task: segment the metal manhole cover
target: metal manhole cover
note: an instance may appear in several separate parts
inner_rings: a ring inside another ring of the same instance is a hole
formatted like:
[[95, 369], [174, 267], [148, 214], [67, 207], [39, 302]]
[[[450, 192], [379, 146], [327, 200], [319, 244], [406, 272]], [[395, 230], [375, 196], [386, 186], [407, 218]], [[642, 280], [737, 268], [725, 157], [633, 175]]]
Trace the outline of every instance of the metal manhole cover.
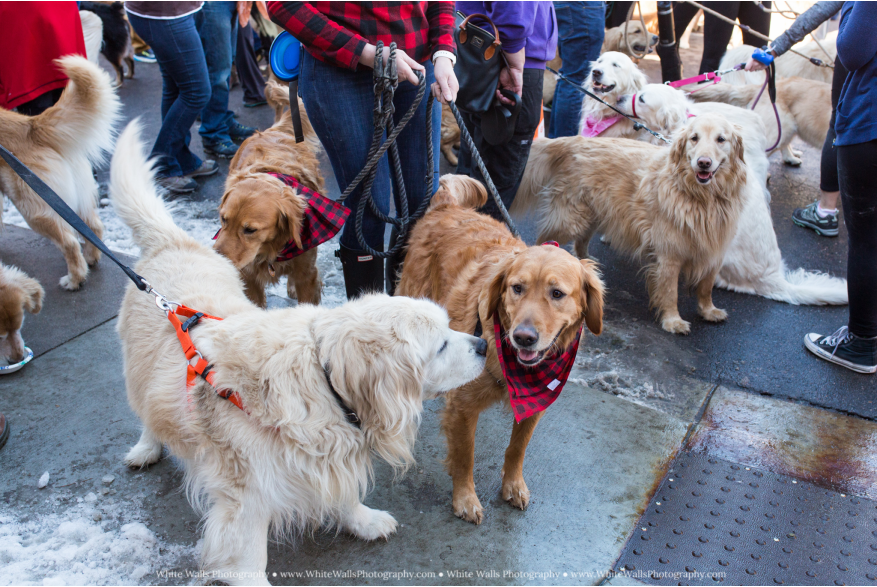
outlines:
[[802, 481], [686, 451], [679, 456], [656, 493], [620, 557], [615, 570], [647, 583], [663, 585], [768, 585], [772, 584], [811, 585], [877, 585], [877, 501], [836, 493]]

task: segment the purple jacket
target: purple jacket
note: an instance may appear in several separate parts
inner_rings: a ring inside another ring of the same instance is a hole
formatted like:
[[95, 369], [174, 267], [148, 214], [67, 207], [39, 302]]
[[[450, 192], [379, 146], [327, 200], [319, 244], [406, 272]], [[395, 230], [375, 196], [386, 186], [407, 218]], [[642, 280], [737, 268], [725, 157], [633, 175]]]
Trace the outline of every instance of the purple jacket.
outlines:
[[[477, 14], [485, 14], [493, 21], [499, 31], [500, 39], [504, 52], [515, 53], [525, 47], [525, 67], [544, 69], [546, 63], [555, 57], [557, 45], [557, 27], [553, 3], [549, 1], [536, 1], [532, 2], [514, 1], [481, 2], [476, 1], [458, 1], [455, 8], [464, 15]], [[479, 19], [474, 19], [476, 24], [490, 30], [489, 25]]]

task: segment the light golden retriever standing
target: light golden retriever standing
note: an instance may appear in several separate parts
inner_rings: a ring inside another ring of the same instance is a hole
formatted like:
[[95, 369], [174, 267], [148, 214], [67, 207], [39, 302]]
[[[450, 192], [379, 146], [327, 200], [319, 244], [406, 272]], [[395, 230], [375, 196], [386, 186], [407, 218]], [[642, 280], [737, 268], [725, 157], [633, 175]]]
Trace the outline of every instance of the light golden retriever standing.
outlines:
[[736, 235], [726, 252], [722, 268], [717, 277], [716, 285], [730, 290], [759, 295], [792, 304], [846, 304], [848, 300], [846, 280], [816, 272], [808, 272], [803, 269], [787, 272], [776, 238], [769, 209], [769, 196], [766, 186], [769, 163], [765, 151], [765, 131], [761, 119], [755, 112], [726, 104], [714, 102], [692, 103], [682, 91], [662, 84], [649, 84], [635, 95], [619, 97], [618, 107], [629, 114], [634, 113], [650, 127], [668, 135], [673, 134], [684, 126], [690, 116], [699, 116], [709, 113], [719, 114], [740, 126], [749, 178], [745, 192], [746, 203], [741, 214]]
[[[225, 257], [198, 243], [178, 228], [153, 187], [153, 176], [140, 144], [136, 121], [121, 134], [111, 168], [111, 194], [118, 214], [131, 229], [143, 255], [135, 269], [170, 299], [223, 320], [205, 319], [189, 331], [195, 346], [212, 365], [216, 389], [201, 379], [187, 390], [185, 356], [173, 328], [150, 296], [129, 285], [121, 308], [118, 330], [122, 343], [129, 403], [144, 425], [141, 438], [124, 459], [130, 467], [143, 467], [159, 460], [163, 443], [184, 463], [188, 493], [195, 507], [206, 511], [201, 568], [228, 583], [266, 583], [268, 529], [283, 537], [284, 532], [329, 524], [367, 540], [386, 538], [396, 530], [396, 520], [388, 513], [363, 506], [375, 454], [399, 469], [410, 465], [424, 398], [454, 389], [479, 375], [485, 366], [485, 341], [450, 329], [447, 312], [430, 301], [370, 295], [335, 309], [312, 306], [264, 311], [245, 296], [238, 270]], [[243, 409], [218, 396], [217, 388], [239, 393]], [[359, 416], [359, 426], [347, 420], [347, 409]]]
[[[657, 44], [659, 37], [648, 30], [643, 28], [642, 23], [638, 20], [630, 20], [623, 24], [605, 31], [604, 39], [600, 53], [613, 52], [620, 52], [632, 58], [637, 57], [629, 52], [628, 43], [633, 50], [639, 53], [651, 50]], [[628, 40], [626, 43], [624, 38], [625, 30], [626, 25]]]
[[[833, 68], [818, 66], [803, 57], [789, 51], [775, 59], [777, 78], [799, 77], [829, 84], [832, 82]], [[815, 41], [804, 44], [795, 45], [794, 49], [806, 55], [819, 59], [824, 63], [833, 63], [836, 59], [837, 52], [836, 43], [836, 32], [828, 35], [825, 39], [820, 41], [825, 50], [824, 52]], [[728, 50], [721, 60], [720, 69], [724, 70], [732, 68], [741, 63], [746, 63], [756, 48], [748, 45], [740, 45]], [[723, 81], [732, 85], [743, 85], [763, 83], [764, 77], [764, 72], [755, 72], [737, 71], [722, 76]]]
[[25, 310], [35, 315], [41, 310], [44, 293], [43, 289], [39, 282], [15, 267], [7, 266], [0, 263], [0, 365], [13, 364], [22, 361], [25, 357], [25, 347], [20, 332], [24, 318]]
[[747, 177], [743, 141], [738, 128], [719, 115], [709, 114], [693, 118], [676, 134], [669, 150], [639, 141], [575, 137], [535, 142], [513, 208], [515, 214], [538, 208], [539, 240], [575, 241], [578, 257], [588, 258], [588, 244], [595, 231], [604, 235], [615, 249], [646, 262], [650, 303], [657, 311], [663, 330], [686, 335], [691, 327], [678, 313], [678, 285], [680, 273], [696, 288], [700, 316], [713, 323], [725, 320], [728, 314], [713, 305], [711, 292], [727, 249], [734, 236], [745, 199]]
[[[45, 182], [79, 215], [99, 238], [103, 233], [103, 226], [97, 214], [98, 186], [92, 174], [92, 167], [103, 162], [105, 153], [112, 148], [115, 124], [118, 119], [121, 105], [108, 75], [98, 66], [79, 56], [67, 56], [56, 61], [70, 79], [58, 103], [36, 116], [30, 117], [0, 108], [0, 142]], [[68, 273], [60, 279], [60, 286], [68, 290], [77, 290], [87, 277], [89, 265], [97, 263], [101, 255], [100, 251], [88, 242], [81, 246], [76, 232], [21, 180], [4, 161], [0, 160], [0, 193], [9, 198], [33, 230], [51, 240], [64, 253]]]
[[[496, 311], [520, 364], [532, 368], [557, 351], [565, 350], [574, 340], [583, 323], [597, 335], [602, 328], [603, 286], [592, 260], [578, 260], [564, 250], [551, 245], [529, 247], [520, 239], [514, 237], [505, 225], [474, 210], [486, 203], [487, 195], [483, 185], [467, 177], [446, 175], [440, 179], [440, 188], [432, 200], [429, 210], [413, 229], [397, 291], [399, 295], [430, 298], [447, 308], [453, 330], [473, 334], [479, 319], [488, 345], [487, 367], [479, 378], [448, 393], [441, 426], [448, 443], [447, 467], [453, 479], [453, 513], [466, 520], [480, 525], [484, 512], [475, 490], [473, 475], [476, 428], [480, 412], [497, 402], [509, 405], [509, 393], [497, 355], [493, 316]], [[513, 506], [525, 509], [531, 497], [523, 476], [523, 460], [528, 443], [543, 412], [514, 423], [502, 471], [502, 497]]]
[[[771, 153], [781, 151], [784, 163], [795, 166], [801, 165], [800, 153], [791, 148], [791, 143], [795, 136], [799, 136], [806, 142], [817, 149], [821, 149], [828, 132], [831, 113], [831, 85], [822, 82], [796, 77], [776, 79], [777, 98], [776, 103], [782, 127], [782, 136], [779, 144]], [[749, 108], [761, 89], [761, 84], [737, 86], [722, 83], [705, 87], [692, 94], [691, 98], [696, 102], [721, 102], [744, 108]], [[755, 109], [764, 122], [768, 148], [776, 142], [778, 132], [776, 117], [766, 89]]]
[[[618, 52], [608, 52], [601, 55], [592, 65], [590, 73], [583, 86], [609, 104], [614, 106], [619, 96], [633, 94], [646, 85], [647, 79], [628, 56]], [[587, 127], [602, 129], [597, 136], [612, 138], [637, 138], [645, 132], [634, 130], [633, 123], [598, 101], [586, 96], [583, 101], [579, 131], [580, 136], [587, 131]], [[603, 130], [602, 123], [613, 118], [620, 119]]]
[[287, 294], [302, 303], [320, 304], [322, 284], [316, 264], [317, 249], [313, 248], [290, 260], [278, 261], [277, 256], [291, 240], [301, 247], [300, 235], [303, 215], [308, 205], [307, 198], [270, 173], [293, 176], [304, 186], [321, 193], [326, 188], [317, 157], [319, 146], [312, 128], [302, 107], [302, 126], [306, 141], [296, 144], [290, 113], [287, 109], [280, 121], [265, 131], [257, 133], [244, 141], [232, 160], [219, 210], [221, 227], [213, 248], [228, 258], [240, 269], [248, 297], [259, 306], [265, 307], [267, 303], [265, 289], [267, 285], [277, 283], [283, 275], [287, 277]]

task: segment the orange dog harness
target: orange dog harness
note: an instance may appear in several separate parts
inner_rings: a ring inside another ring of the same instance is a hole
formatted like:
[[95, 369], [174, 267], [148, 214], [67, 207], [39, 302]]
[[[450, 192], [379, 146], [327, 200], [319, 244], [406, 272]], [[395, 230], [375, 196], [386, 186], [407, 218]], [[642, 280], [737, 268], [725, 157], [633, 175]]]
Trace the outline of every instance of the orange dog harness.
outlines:
[[[214, 372], [211, 365], [196, 348], [189, 334], [189, 329], [195, 325], [203, 318], [215, 320], [223, 320], [220, 318], [202, 313], [182, 305], [177, 305], [176, 310], [167, 310], [167, 316], [176, 333], [188, 362], [187, 369], [187, 392], [195, 383], [198, 376], [205, 380], [214, 390], [218, 396], [229, 401], [242, 411], [247, 412], [243, 405], [241, 397], [238, 392], [225, 389], [221, 390], [216, 388], [214, 384]], [[192, 360], [197, 357], [197, 361], [193, 365]], [[179, 317], [183, 317], [186, 321], [181, 321]]]

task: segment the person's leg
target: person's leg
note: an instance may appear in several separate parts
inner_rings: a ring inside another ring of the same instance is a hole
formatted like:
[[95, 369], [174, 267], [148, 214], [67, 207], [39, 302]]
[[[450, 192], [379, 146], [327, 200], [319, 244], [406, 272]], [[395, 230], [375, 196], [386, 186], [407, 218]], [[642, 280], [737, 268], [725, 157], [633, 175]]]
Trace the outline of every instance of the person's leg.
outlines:
[[689, 25], [700, 9], [685, 2], [676, 1], [672, 3], [674, 28], [676, 41], [675, 45], [676, 59], [678, 63], [682, 63], [679, 53], [679, 40], [682, 36]]
[[190, 129], [198, 113], [208, 101], [210, 89], [202, 45], [196, 29], [193, 16], [167, 20], [145, 19], [129, 13], [130, 22], [137, 32], [152, 48], [161, 69], [165, 84], [174, 83], [173, 92], [166, 85], [162, 105], [163, 114], [162, 125], [150, 156], [160, 158], [160, 175], [167, 177], [181, 176], [200, 168], [202, 161], [187, 148]]
[[630, 7], [633, 2], [627, 1], [615, 1], [609, 3], [610, 5], [608, 13], [604, 15], [604, 19], [605, 25], [603, 29], [614, 28], [623, 24], [625, 20]]
[[[749, 27], [753, 30], [768, 37], [770, 32], [771, 14], [761, 9], [756, 2], [744, 2], [739, 2], [738, 22]], [[762, 47], [767, 42], [744, 30], [742, 32], [742, 39], [744, 44], [756, 47]], [[771, 1], [765, 1], [761, 3], [767, 10], [771, 9]]]
[[16, 109], [18, 113], [29, 116], [35, 116], [43, 112], [55, 104], [60, 98], [64, 88], [58, 88], [44, 93], [27, 102], [20, 104]]
[[232, 119], [232, 113], [228, 110], [229, 88], [229, 81], [233, 59], [232, 43], [236, 43], [237, 22], [236, 5], [234, 1], [212, 1], [205, 3], [201, 10], [195, 14], [196, 22], [203, 46], [211, 91], [210, 100], [201, 112], [201, 122], [199, 133], [205, 146], [232, 142], [229, 132], [229, 125]]
[[254, 33], [249, 23], [246, 27], [239, 27], [237, 38], [237, 52], [235, 61], [243, 90], [245, 106], [252, 106], [266, 103], [264, 92], [265, 82], [258, 65], [256, 58], [254, 44]]
[[[344, 191], [366, 164], [373, 134], [373, 79], [371, 70], [364, 68], [357, 73], [323, 63], [304, 52], [300, 77], [300, 94], [315, 132], [327, 154], [340, 190]], [[363, 251], [356, 234], [356, 214], [363, 191], [363, 182], [348, 197], [345, 204], [352, 212], [341, 233], [341, 256], [349, 299], [365, 291], [383, 290], [383, 259], [373, 258]], [[378, 171], [371, 191], [373, 200], [383, 214], [388, 215], [391, 189], [389, 168], [386, 157], [378, 164]], [[366, 243], [375, 250], [383, 250], [385, 225], [366, 204], [362, 222], [362, 233]]]
[[[704, 45], [702, 59], [699, 70], [699, 74], [718, 70], [722, 58], [732, 35], [734, 26], [723, 21], [709, 14], [704, 15]], [[705, 6], [731, 19], [736, 20], [740, 5], [746, 2], [703, 2]]]
[[[506, 208], [510, 206], [513, 201], [521, 180], [528, 158], [531, 145], [540, 120], [540, 116], [544, 70], [527, 67], [524, 71], [522, 106], [512, 138], [509, 142], [497, 146], [491, 145], [485, 141], [481, 141], [480, 152], [489, 173]], [[482, 212], [502, 221], [502, 215], [493, 199], [489, 198], [487, 204], [482, 208]], [[484, 182], [479, 169], [473, 162], [471, 176], [475, 179]]]
[[[554, 2], [558, 26], [559, 53], [563, 63], [560, 72], [578, 84], [582, 84], [590, 72], [590, 63], [599, 57], [604, 37], [604, 2]], [[576, 88], [558, 79], [552, 104], [548, 135], [549, 139], [577, 135], [583, 96]]]

